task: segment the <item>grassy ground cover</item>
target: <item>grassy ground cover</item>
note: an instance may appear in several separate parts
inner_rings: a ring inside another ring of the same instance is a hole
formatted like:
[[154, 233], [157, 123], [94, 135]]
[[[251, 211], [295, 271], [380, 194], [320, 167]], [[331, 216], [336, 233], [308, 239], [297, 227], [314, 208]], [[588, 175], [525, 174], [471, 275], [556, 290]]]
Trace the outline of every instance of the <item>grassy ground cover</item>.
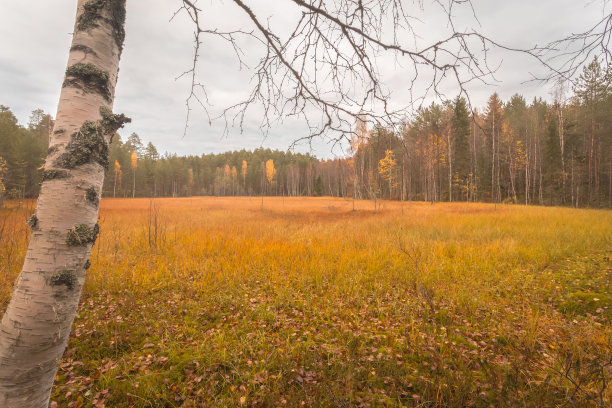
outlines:
[[[442, 204], [385, 202], [376, 213], [371, 202], [358, 201], [354, 212], [351, 201], [325, 198], [265, 198], [263, 211], [259, 198], [188, 198], [180, 199], [103, 199], [100, 214], [101, 234], [94, 248], [81, 307], [51, 398], [59, 406], [176, 407], [217, 406], [312, 407], [488, 407], [609, 406], [612, 396], [612, 325], [612, 213], [607, 211], [459, 203]], [[0, 212], [0, 308], [5, 306], [24, 255], [28, 232], [24, 224], [32, 209], [13, 202]]]

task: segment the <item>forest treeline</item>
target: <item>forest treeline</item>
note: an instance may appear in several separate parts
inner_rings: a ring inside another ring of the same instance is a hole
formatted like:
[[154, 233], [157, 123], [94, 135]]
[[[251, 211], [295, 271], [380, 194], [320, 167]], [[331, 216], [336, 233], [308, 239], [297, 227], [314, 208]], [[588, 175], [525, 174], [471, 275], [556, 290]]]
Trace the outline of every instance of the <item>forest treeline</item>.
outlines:
[[[135, 132], [124, 141], [117, 135], [113, 138], [103, 192], [105, 197], [129, 197], [211, 195], [265, 195], [308, 196], [325, 195], [375, 200], [380, 198], [433, 201], [480, 201], [589, 207], [612, 207], [612, 76], [596, 58], [585, 68], [571, 90], [560, 85], [554, 88], [552, 102], [537, 98], [528, 102], [518, 93], [505, 102], [493, 93], [485, 107], [471, 111], [463, 98], [422, 108], [396, 131], [377, 127], [370, 129], [365, 121], [357, 120], [351, 142], [351, 157], [320, 161], [311, 155], [262, 149], [195, 156], [160, 155], [151, 141], [145, 145]], [[41, 110], [34, 110], [27, 126], [21, 126], [9, 108], [0, 105], [0, 194], [4, 197], [36, 197], [53, 120]]]

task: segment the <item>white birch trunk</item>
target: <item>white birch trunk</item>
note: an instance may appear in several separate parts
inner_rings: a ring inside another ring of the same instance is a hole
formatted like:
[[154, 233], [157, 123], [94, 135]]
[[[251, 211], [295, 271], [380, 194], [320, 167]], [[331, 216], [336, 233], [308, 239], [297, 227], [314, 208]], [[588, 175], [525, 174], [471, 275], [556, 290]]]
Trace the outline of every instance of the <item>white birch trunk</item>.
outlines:
[[449, 130], [447, 134], [448, 151], [449, 173], [449, 202], [453, 202], [452, 193], [452, 154], [451, 137], [451, 133]]
[[68, 340], [89, 263], [91, 248], [95, 239], [99, 203], [110, 138], [126, 119], [110, 114], [113, 99], [124, 32], [125, 0], [78, 0], [77, 16], [64, 84], [62, 89], [42, 185], [35, 214], [30, 223], [32, 233], [23, 268], [19, 276], [10, 302], [0, 323], [0, 407], [47, 407], [54, 378]]

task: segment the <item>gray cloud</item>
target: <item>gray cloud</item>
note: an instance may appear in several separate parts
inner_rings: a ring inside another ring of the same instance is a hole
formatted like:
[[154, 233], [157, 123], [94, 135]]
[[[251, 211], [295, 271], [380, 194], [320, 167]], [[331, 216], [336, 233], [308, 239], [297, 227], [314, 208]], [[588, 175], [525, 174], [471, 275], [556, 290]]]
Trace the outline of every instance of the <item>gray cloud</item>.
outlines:
[[[185, 100], [189, 90], [189, 79], [177, 77], [191, 66], [193, 48], [193, 27], [183, 14], [169, 21], [179, 4], [180, 0], [128, 0], [127, 33], [114, 109], [133, 118], [133, 122], [122, 133], [137, 132], [144, 140], [153, 142], [160, 150], [182, 154], [199, 154], [233, 149], [265, 147], [285, 149], [296, 139], [306, 134], [305, 123], [287, 117], [264, 138], [257, 126], [260, 118], [257, 108], [248, 116], [242, 133], [236, 126], [224, 137], [225, 124], [222, 120], [209, 123], [203, 111], [196, 109], [192, 112], [187, 134], [183, 136], [186, 115]], [[0, 103], [11, 107], [22, 123], [26, 123], [31, 110], [41, 108], [54, 114], [69, 48], [76, 4], [76, 0], [30, 0], [26, 2], [15, 0], [3, 0], [0, 6], [0, 36], [3, 40], [0, 56]], [[603, 13], [597, 3], [575, 0], [518, 0], [503, 2], [484, 0], [473, 0], [480, 25], [467, 10], [457, 10], [457, 17], [461, 28], [474, 28], [504, 44], [514, 47], [526, 47], [544, 43], [584, 29], [595, 22]], [[249, 85], [250, 72], [240, 70], [232, 48], [222, 42], [205, 38], [200, 55], [199, 79], [205, 84], [215, 113], [227, 105], [240, 101]], [[540, 69], [532, 59], [512, 53], [493, 51], [489, 56], [492, 63], [501, 65], [496, 75], [499, 82], [492, 86], [475, 83], [470, 86], [471, 99], [475, 106], [483, 106], [491, 93], [496, 92], [506, 101], [513, 93], [521, 93], [529, 100], [536, 96], [548, 97], [549, 86], [536, 83], [524, 84], [530, 73]], [[200, 1], [205, 21], [212, 26], [252, 29], [244, 13], [229, 0], [221, 1]], [[248, 0], [249, 4], [280, 33], [286, 32], [296, 12], [290, 1]], [[408, 103], [407, 82], [409, 67], [399, 68], [391, 59], [382, 58], [381, 63], [383, 74], [398, 106]], [[423, 43], [434, 38], [449, 27], [429, 5], [424, 12], [416, 11], [422, 20], [414, 25]], [[316, 141], [312, 147], [315, 154], [326, 157], [343, 152], [340, 148], [333, 151], [326, 141]], [[246, 59], [255, 63], [259, 54], [257, 43], [245, 42]], [[450, 85], [446, 90], [451, 98], [456, 90]], [[309, 151], [310, 146], [301, 146], [297, 151]], [[406, 1], [407, 6], [416, 9], [415, 2]]]

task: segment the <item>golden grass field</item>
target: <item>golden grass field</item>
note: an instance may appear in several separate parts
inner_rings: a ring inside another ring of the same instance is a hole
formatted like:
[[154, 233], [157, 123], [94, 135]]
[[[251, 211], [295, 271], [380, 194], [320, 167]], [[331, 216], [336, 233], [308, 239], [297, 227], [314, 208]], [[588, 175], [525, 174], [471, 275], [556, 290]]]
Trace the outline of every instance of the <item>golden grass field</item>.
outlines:
[[[457, 203], [444, 204], [384, 202], [376, 213], [371, 202], [358, 201], [354, 212], [350, 200], [323, 198], [265, 198], [263, 211], [260, 198], [191, 198], [171, 199], [102, 199], [100, 215], [101, 234], [92, 252], [92, 263], [71, 337], [51, 398], [61, 407], [223, 407], [227, 406], [300, 407], [612, 407], [612, 295], [612, 211]], [[24, 257], [28, 236], [25, 221], [33, 206], [11, 202], [0, 213], [0, 307], [4, 309]]]

